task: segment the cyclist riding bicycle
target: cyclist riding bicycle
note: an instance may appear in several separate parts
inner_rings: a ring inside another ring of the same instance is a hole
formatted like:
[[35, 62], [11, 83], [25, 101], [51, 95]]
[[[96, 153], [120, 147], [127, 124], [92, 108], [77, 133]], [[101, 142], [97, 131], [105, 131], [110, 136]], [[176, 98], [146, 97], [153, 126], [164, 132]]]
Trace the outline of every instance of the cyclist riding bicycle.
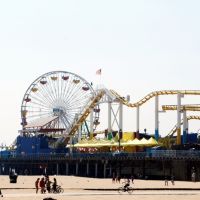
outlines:
[[123, 183], [125, 183], [124, 188], [124, 190], [128, 190], [127, 189], [130, 185], [130, 179], [128, 179]]

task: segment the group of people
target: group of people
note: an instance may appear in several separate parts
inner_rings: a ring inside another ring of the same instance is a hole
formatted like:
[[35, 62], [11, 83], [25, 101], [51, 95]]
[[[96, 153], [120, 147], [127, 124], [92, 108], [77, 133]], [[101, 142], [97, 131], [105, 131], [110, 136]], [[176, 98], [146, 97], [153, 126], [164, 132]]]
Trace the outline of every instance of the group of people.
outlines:
[[[121, 182], [125, 185], [123, 186], [125, 191], [126, 190], [127, 190], [130, 185], [131, 181], [133, 185], [134, 183], [134, 176], [133, 175], [130, 177], [125, 177], [123, 182]], [[112, 183], [116, 183], [114, 182], [119, 183], [120, 183], [121, 178], [119, 174], [117, 174], [117, 176], [115, 176], [115, 172], [113, 172]]]
[[[171, 179], [172, 186], [173, 185], [175, 185], [174, 176], [172, 174]], [[165, 176], [165, 186], [168, 186], [168, 178], [169, 177]]]
[[46, 177], [38, 178], [37, 179], [35, 182], [36, 193], [38, 193], [40, 187], [40, 189], [41, 193], [45, 193], [47, 191], [49, 194], [51, 191], [51, 184], [52, 186], [53, 191], [56, 191], [57, 181], [55, 177], [53, 180], [53, 182], [50, 181], [49, 176], [44, 176]]
[[113, 172], [112, 182], [114, 183], [117, 182], [115, 183], [119, 182], [120, 184], [121, 178], [118, 174], [116, 177], [114, 173]]
[[[115, 172], [113, 172], [112, 181], [112, 183], [116, 183], [114, 182], [119, 183], [120, 183], [121, 179], [121, 178], [119, 174], [115, 175]], [[125, 178], [126, 182], [128, 179], [130, 184], [130, 179], [133, 185], [134, 183], [134, 176], [129, 177], [131, 178]]]

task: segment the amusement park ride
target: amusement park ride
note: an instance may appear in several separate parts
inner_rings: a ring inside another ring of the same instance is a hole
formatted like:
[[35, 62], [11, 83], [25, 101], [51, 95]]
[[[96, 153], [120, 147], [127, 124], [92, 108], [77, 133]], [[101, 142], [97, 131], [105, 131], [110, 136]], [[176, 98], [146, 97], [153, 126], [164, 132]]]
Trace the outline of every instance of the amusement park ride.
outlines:
[[[117, 131], [123, 130], [123, 105], [127, 106], [131, 108], [136, 108], [136, 138], [139, 134], [139, 125], [140, 107], [149, 100], [155, 97], [155, 139], [159, 140], [159, 95], [177, 95], [177, 106], [162, 106], [163, 110], [177, 110], [177, 122], [175, 127], [168, 135], [172, 135], [177, 131], [177, 144], [181, 145], [181, 114], [183, 111], [183, 143], [186, 143], [185, 134], [186, 136], [188, 130], [187, 121], [190, 119], [200, 119], [196, 116], [186, 117], [186, 110], [200, 110], [199, 105], [181, 105], [181, 98], [185, 95], [200, 95], [200, 90], [172, 90], [156, 91], [149, 94], [136, 103], [130, 103], [128, 99], [120, 96], [116, 91], [103, 88], [95, 90], [91, 87], [93, 86], [83, 78], [74, 73], [63, 71], [54, 71], [42, 75], [35, 80], [28, 88], [23, 98], [21, 108], [21, 120], [22, 130], [20, 130], [20, 134], [17, 138], [15, 144], [17, 153], [21, 154], [32, 153], [40, 153], [65, 152], [67, 145], [76, 143], [83, 138], [92, 138], [99, 123], [100, 108], [100, 104], [104, 103], [108, 103], [108, 125], [106, 129], [108, 133], [113, 132], [114, 122], [117, 127]], [[112, 107], [118, 105], [117, 111]]]

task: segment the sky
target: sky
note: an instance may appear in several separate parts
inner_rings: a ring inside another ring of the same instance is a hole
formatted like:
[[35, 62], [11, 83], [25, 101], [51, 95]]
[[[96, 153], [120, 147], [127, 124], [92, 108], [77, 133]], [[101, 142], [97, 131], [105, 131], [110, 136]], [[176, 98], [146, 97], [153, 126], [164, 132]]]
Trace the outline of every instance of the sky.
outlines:
[[[115, 90], [123, 96], [130, 95], [132, 102], [136, 102], [149, 93], [156, 90], [181, 89], [199, 90], [200, 61], [199, 57], [200, 49], [200, 31], [199, 24], [200, 14], [199, 10], [200, 4], [198, 0], [126, 0], [57, 0], [17, 0], [10, 0], [6, 1], [0, 0], [0, 67], [1, 71], [0, 84], [0, 91], [1, 95], [0, 102], [0, 143], [10, 144], [17, 136], [20, 129], [20, 110], [23, 96], [30, 84], [38, 77], [50, 71], [61, 70], [76, 73], [88, 81], [98, 84], [99, 78], [95, 73], [98, 69], [102, 68], [101, 82], [106, 88]], [[140, 128], [142, 132], [146, 128], [148, 133], [154, 133], [154, 101], [150, 100], [141, 109]], [[160, 114], [160, 134], [165, 136], [176, 123], [176, 112], [171, 111]], [[136, 122], [134, 109], [124, 108], [124, 131], [135, 131]], [[160, 105], [176, 104], [176, 96], [160, 97]], [[183, 103], [199, 103], [200, 96], [190, 96], [182, 99]], [[197, 132], [200, 127], [199, 121], [191, 121], [189, 127], [191, 132]], [[106, 117], [101, 117], [101, 128], [105, 130], [106, 122]], [[105, 109], [102, 114], [106, 115]], [[198, 116], [198, 112], [193, 113]]]

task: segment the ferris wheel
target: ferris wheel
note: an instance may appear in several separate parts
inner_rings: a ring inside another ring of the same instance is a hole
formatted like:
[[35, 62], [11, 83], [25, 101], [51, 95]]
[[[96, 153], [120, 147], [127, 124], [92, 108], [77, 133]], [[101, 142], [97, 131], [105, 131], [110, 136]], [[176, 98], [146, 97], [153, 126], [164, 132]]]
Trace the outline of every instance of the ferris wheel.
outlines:
[[[22, 128], [24, 132], [34, 132], [35, 131], [44, 133], [58, 132], [63, 133], [63, 131], [68, 131], [72, 127], [74, 122], [80, 117], [84, 109], [95, 94], [95, 92], [92, 87], [91, 84], [81, 77], [75, 74], [70, 72], [60, 71], [54, 71], [45, 74], [39, 77], [30, 85], [25, 93], [22, 101], [21, 110], [21, 122]], [[88, 123], [93, 123], [93, 132], [99, 123], [99, 109], [98, 104], [94, 109], [93, 115], [83, 123], [83, 127], [86, 126], [86, 128], [81, 130], [88, 130]]]

